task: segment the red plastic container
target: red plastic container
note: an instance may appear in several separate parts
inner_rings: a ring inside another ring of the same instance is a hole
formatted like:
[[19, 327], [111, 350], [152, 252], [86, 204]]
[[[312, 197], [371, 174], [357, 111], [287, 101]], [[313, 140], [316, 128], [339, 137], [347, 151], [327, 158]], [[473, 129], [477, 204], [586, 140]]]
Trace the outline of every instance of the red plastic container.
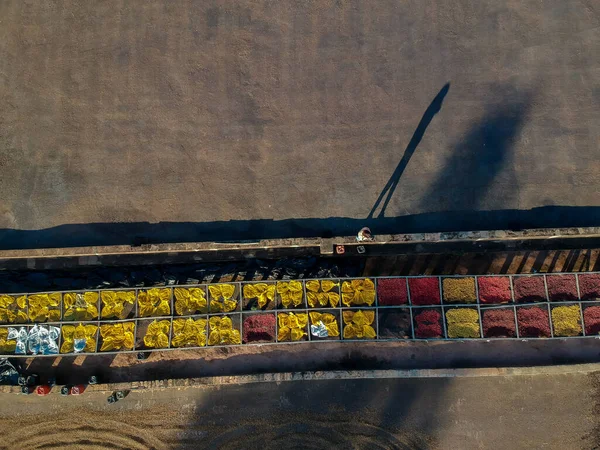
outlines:
[[82, 395], [85, 390], [85, 385], [74, 385], [76, 386], [72, 386], [70, 390], [70, 395]]
[[36, 387], [36, 394], [40, 396], [44, 396], [49, 394], [51, 390], [51, 387], [47, 385], [41, 385]]

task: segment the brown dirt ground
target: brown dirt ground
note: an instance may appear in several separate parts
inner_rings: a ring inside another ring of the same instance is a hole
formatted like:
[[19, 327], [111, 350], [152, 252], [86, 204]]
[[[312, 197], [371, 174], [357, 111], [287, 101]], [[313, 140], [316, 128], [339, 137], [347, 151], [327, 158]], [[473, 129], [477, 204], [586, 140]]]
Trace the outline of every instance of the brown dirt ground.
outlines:
[[[109, 0], [101, 2], [8, 0], [0, 2], [0, 228], [34, 230], [61, 225], [100, 222], [195, 222], [264, 219], [366, 217], [400, 159], [429, 103], [447, 82], [452, 83], [441, 110], [432, 121], [403, 174], [387, 212], [388, 217], [442, 211], [525, 209], [546, 205], [597, 206], [599, 94], [597, 41], [599, 30], [598, 2], [586, 0], [571, 8], [562, 0], [456, 0], [450, 1], [342, 0], [273, 1], [266, 0], [148, 1]], [[292, 236], [300, 230], [290, 226], [287, 235]], [[438, 216], [437, 226], [447, 226]]]
[[113, 405], [106, 404], [106, 393], [90, 392], [78, 397], [61, 397], [13, 396], [0, 404], [0, 449], [60, 449], [258, 449], [376, 449], [413, 450], [462, 449], [592, 449], [598, 446], [598, 374], [574, 371], [570, 373], [482, 377], [328, 380], [157, 389], [133, 392], [123, 400]]

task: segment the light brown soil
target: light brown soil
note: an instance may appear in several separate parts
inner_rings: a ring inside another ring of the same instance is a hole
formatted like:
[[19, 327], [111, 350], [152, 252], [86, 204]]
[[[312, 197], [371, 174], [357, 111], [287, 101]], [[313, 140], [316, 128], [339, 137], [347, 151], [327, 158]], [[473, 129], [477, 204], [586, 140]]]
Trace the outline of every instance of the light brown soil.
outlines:
[[[452, 84], [438, 114], [432, 120], [404, 170], [386, 214], [387, 218], [439, 211], [439, 216], [414, 220], [429, 229], [449, 226], [444, 212], [455, 211], [452, 227], [478, 227], [477, 217], [462, 222], [462, 211], [523, 210], [546, 205], [562, 205], [586, 207], [597, 205], [599, 100], [598, 3], [588, 0], [569, 9], [563, 0], [455, 0], [451, 1], [341, 0], [271, 1], [263, 0], [167, 1], [163, 0], [90, 2], [75, 0], [55, 2], [4, 0], [0, 6], [0, 229], [36, 230], [66, 224], [82, 224], [63, 232], [75, 242], [81, 230], [91, 239], [104, 232], [106, 240], [118, 240], [120, 231], [85, 227], [86, 223], [166, 222], [153, 236], [190, 240], [190, 236], [171, 234], [169, 222], [201, 223], [236, 220], [365, 218], [401, 159], [429, 104], [446, 83]], [[290, 236], [331, 229], [326, 222], [294, 225], [291, 221], [283, 234]], [[515, 217], [509, 214], [485, 222], [504, 229]], [[238, 232], [248, 234], [248, 226], [240, 223]], [[200, 226], [194, 231], [200, 240], [203, 232]], [[239, 239], [234, 232], [223, 239]], [[34, 233], [22, 245], [31, 245]]]
[[274, 450], [283, 448], [380, 450], [416, 450], [459, 449], [464, 450], [507, 448], [518, 450], [536, 448], [558, 449], [595, 448], [598, 442], [598, 387], [596, 373], [569, 373], [549, 374], [545, 373], [517, 376], [289, 381], [277, 383], [258, 383], [158, 389], [131, 392], [129, 396], [113, 405], [106, 404], [106, 393], [90, 392], [78, 397], [5, 396], [0, 404], [0, 448], [7, 449], [181, 449], [253, 449]]

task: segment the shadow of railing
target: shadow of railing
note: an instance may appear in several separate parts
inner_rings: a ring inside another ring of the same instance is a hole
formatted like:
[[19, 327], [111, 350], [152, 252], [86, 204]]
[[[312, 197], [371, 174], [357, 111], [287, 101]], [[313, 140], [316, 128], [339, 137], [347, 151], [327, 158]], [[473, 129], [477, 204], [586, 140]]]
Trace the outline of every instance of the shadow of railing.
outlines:
[[220, 221], [199, 223], [195, 222], [125, 223], [101, 223], [65, 225], [39, 230], [22, 230], [6, 229], [0, 230], [0, 250], [63, 247], [118, 245], [135, 245], [151, 243], [212, 242], [235, 242], [268, 239], [346, 236], [353, 235], [364, 226], [369, 226], [374, 234], [387, 234], [506, 229], [513, 230], [536, 228], [587, 227], [600, 226], [600, 207], [545, 206], [528, 210], [513, 209], [485, 211], [444, 211], [393, 217], [361, 219], [338, 217], [276, 220], [268, 219]]

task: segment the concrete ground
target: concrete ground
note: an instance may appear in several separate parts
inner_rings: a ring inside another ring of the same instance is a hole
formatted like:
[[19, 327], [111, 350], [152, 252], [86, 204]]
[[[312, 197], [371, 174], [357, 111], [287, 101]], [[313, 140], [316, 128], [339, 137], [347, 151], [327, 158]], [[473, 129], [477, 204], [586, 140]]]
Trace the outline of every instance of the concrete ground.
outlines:
[[583, 0], [575, 7], [561, 0], [455, 0], [417, 1], [316, 0], [299, 2], [258, 0], [162, 1], [47, 2], [8, 0], [0, 3], [0, 230], [0, 247], [102, 244], [150, 240], [250, 239], [260, 237], [348, 234], [368, 222], [376, 232], [600, 224], [598, 197], [600, 97], [599, 2]]
[[0, 404], [0, 448], [125, 449], [296, 449], [400, 449], [405, 450], [462, 449], [596, 449], [600, 443], [600, 423], [598, 419], [600, 388], [597, 366], [585, 369], [524, 371], [520, 374], [487, 376], [475, 373], [457, 377], [447, 376], [432, 378], [371, 378], [373, 373], [358, 374], [358, 379], [320, 379], [309, 381], [258, 382], [239, 384], [234, 380], [224, 384], [132, 391], [124, 400], [112, 405], [106, 404], [107, 393], [90, 391], [79, 397], [61, 397], [54, 393], [47, 397], [2, 394], [5, 398]]

